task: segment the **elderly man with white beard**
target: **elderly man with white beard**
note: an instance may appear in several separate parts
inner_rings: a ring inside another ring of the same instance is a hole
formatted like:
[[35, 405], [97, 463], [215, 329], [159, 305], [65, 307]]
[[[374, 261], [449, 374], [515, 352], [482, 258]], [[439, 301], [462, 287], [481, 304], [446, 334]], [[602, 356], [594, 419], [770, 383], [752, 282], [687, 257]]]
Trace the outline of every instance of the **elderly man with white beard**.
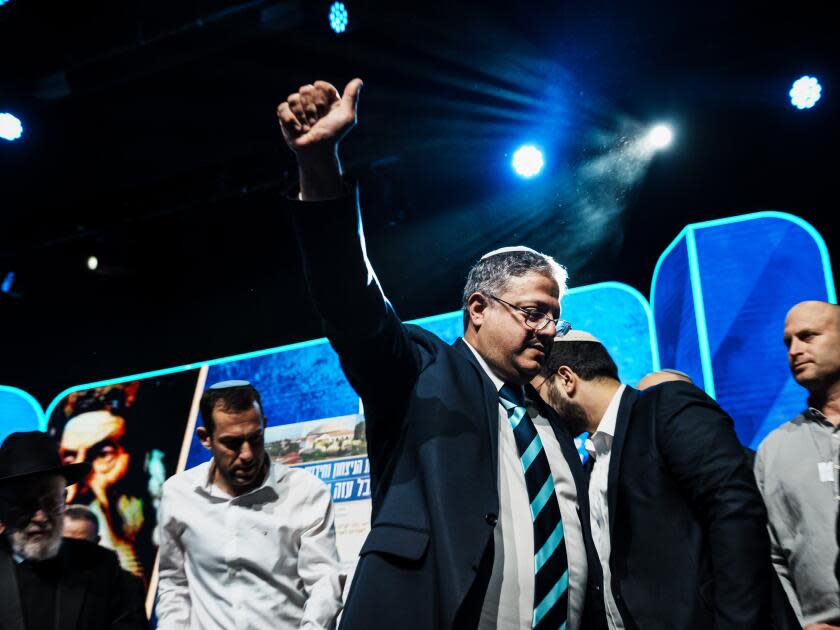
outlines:
[[136, 630], [149, 627], [142, 607], [132, 593], [129, 576], [122, 571], [114, 554], [90, 542], [62, 538], [66, 487], [83, 479], [90, 467], [84, 463], [62, 465], [55, 444], [43, 432], [12, 433], [0, 447], [0, 593], [0, 628], [19, 630]]

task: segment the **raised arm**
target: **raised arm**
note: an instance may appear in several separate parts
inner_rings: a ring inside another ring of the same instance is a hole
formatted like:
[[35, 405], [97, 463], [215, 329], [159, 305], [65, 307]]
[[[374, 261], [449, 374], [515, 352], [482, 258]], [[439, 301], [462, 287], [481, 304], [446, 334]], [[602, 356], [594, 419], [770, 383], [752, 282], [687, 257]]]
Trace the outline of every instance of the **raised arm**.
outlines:
[[419, 370], [419, 353], [382, 291], [367, 256], [355, 188], [343, 181], [338, 153], [338, 144], [355, 124], [361, 80], [355, 79], [347, 85], [342, 96], [331, 84], [321, 81], [302, 87], [278, 106], [277, 113], [286, 143], [296, 155], [300, 179], [299, 201], [292, 201], [292, 218], [301, 252], [310, 293], [325, 324], [325, 331], [340, 359], [349, 381], [365, 403], [369, 452], [374, 480], [378, 467], [392, 442], [399, 434], [402, 409]]

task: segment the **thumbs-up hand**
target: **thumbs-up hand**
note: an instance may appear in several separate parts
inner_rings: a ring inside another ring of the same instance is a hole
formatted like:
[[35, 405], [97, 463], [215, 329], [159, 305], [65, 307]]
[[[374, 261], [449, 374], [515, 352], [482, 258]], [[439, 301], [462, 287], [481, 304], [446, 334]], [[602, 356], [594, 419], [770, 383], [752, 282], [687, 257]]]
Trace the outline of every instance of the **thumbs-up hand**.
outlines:
[[345, 88], [343, 95], [340, 95], [334, 86], [324, 81], [317, 81], [310, 85], [305, 85], [277, 106], [277, 115], [286, 143], [299, 159], [310, 153], [323, 154], [332, 154], [339, 142], [356, 123], [359, 95], [362, 85], [361, 79], [356, 78], [349, 82]]

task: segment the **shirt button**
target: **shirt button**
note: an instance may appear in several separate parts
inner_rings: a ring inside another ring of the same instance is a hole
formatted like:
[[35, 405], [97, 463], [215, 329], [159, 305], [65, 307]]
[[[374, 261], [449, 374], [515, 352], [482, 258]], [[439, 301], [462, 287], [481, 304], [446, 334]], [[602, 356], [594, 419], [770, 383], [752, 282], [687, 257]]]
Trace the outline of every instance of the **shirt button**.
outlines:
[[484, 518], [487, 524], [491, 526], [495, 527], [498, 521], [498, 516], [495, 514], [491, 513], [487, 513]]

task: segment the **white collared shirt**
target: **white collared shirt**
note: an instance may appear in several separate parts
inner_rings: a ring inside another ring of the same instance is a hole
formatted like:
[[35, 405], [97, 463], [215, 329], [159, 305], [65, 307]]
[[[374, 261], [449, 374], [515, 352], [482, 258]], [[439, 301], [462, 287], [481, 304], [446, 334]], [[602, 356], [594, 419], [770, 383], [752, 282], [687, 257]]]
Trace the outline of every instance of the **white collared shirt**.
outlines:
[[225, 630], [241, 629], [259, 630], [332, 628], [341, 607], [341, 581], [335, 539], [333, 507], [328, 487], [313, 474], [272, 462], [264, 483], [248, 493], [233, 497], [220, 490], [211, 480], [211, 461], [170, 478], [164, 486], [160, 509], [160, 575], [157, 610], [159, 630], [199, 628]]
[[608, 477], [612, 444], [615, 433], [617, 417], [621, 398], [626, 386], [621, 383], [611, 400], [595, 432], [586, 440], [585, 448], [595, 459], [589, 482], [590, 521], [593, 540], [597, 550], [602, 568], [604, 581], [604, 596], [608, 625], [611, 630], [623, 630], [624, 624], [617, 607], [611, 587], [611, 573], [609, 563], [611, 549], [610, 538], [608, 498]]
[[[491, 576], [481, 613], [480, 630], [524, 630], [532, 628], [535, 578], [534, 562], [533, 521], [530, 510], [530, 501], [518, 450], [506, 409], [499, 403], [498, 489], [500, 502], [500, 513], [494, 532], [494, 562]], [[529, 404], [527, 411], [537, 430], [549, 462], [563, 522], [569, 574], [567, 630], [579, 630], [586, 592], [587, 561], [578, 509], [577, 490], [571, 472], [550, 423]], [[506, 384], [495, 375], [477, 351], [464, 340], [498, 391]]]

